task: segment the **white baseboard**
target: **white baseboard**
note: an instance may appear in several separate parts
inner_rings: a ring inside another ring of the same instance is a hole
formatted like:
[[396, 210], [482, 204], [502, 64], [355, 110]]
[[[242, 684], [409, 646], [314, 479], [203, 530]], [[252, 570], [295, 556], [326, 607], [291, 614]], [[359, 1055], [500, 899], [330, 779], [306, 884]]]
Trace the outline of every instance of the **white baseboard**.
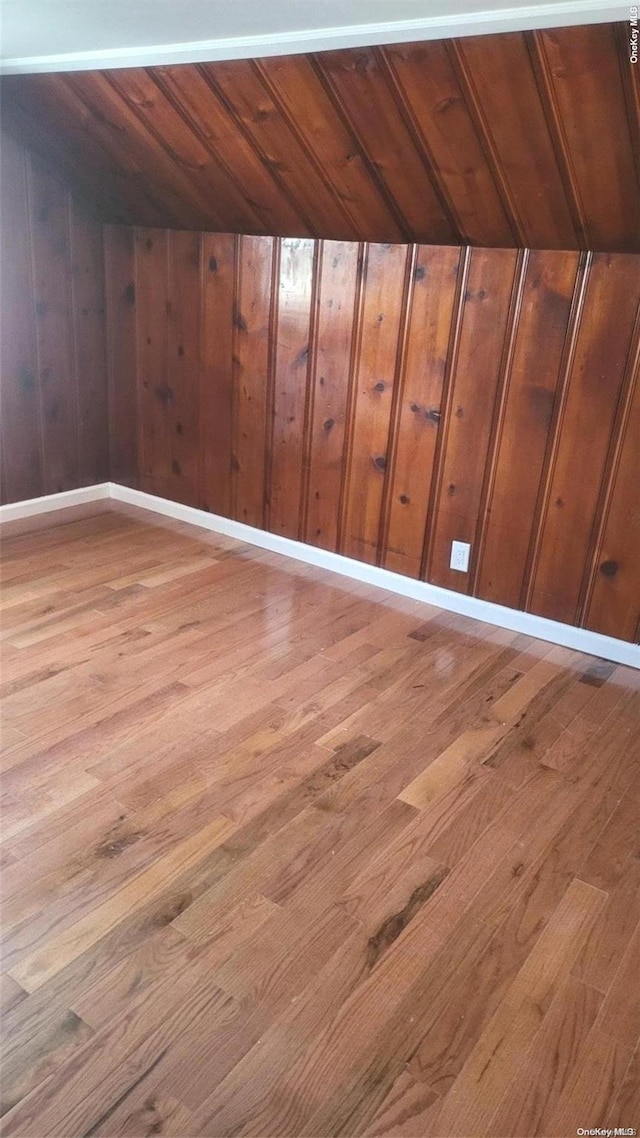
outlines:
[[107, 482], [70, 490], [0, 506], [0, 523], [12, 522], [63, 509], [111, 498], [111, 483]]
[[284, 537], [217, 515], [114, 483], [101, 484], [0, 507], [0, 522], [14, 520], [107, 498], [197, 526], [395, 593], [505, 629], [635, 668], [640, 669], [640, 646], [585, 629], [572, 626], [455, 592]]
[[500, 627], [625, 665], [640, 669], [640, 646], [584, 629], [575, 627], [462, 594], [414, 579], [331, 552], [255, 528], [239, 522], [116, 484], [110, 484], [111, 498], [162, 514], [316, 566], [371, 585]]

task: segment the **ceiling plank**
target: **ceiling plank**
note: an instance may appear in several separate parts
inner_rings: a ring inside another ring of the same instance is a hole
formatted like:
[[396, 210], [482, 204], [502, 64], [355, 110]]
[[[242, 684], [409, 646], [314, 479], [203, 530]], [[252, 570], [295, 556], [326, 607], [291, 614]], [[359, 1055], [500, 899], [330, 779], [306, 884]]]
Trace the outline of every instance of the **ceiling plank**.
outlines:
[[415, 240], [426, 240], [428, 232], [438, 244], [460, 240], [453, 221], [446, 213], [435, 192], [424, 155], [412, 135], [388, 85], [381, 61], [374, 49], [360, 49], [348, 52], [327, 52], [315, 57], [316, 64], [325, 78], [335, 98], [343, 108], [365, 151], [384, 183], [401, 216], [405, 234], [415, 236]]
[[552, 32], [528, 33], [534, 47], [562, 146], [564, 164], [570, 172], [581, 206], [589, 246], [614, 251], [625, 249], [629, 241], [640, 232], [640, 196], [614, 31], [612, 27], [577, 27], [569, 38]]
[[413, 120], [414, 125], [431, 157], [432, 166], [446, 192], [455, 214], [458, 231], [465, 242], [487, 245], [511, 245], [516, 237], [510, 224], [492, 169], [482, 146], [482, 142], [466, 103], [445, 44], [439, 41], [422, 44], [386, 48], [384, 53], [391, 71]]
[[452, 51], [468, 105], [484, 138], [509, 206], [510, 219], [521, 245], [548, 248], [574, 248], [579, 240], [569, 206], [524, 36], [520, 32], [497, 37], [474, 37], [452, 42]]
[[11, 131], [49, 160], [88, 197], [105, 220], [150, 226], [323, 239], [640, 252], [640, 102], [638, 72], [629, 62], [628, 27], [611, 24], [522, 32], [254, 60], [4, 78], [2, 85], [4, 119]]

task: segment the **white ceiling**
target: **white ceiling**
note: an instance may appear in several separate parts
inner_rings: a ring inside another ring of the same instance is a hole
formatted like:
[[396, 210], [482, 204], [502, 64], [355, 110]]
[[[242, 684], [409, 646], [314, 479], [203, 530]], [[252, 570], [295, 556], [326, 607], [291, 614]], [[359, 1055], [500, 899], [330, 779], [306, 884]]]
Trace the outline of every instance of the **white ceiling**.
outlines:
[[0, 62], [3, 73], [11, 73], [136, 66], [258, 56], [532, 28], [628, 19], [629, 6], [609, 0], [545, 0], [527, 4], [506, 0], [0, 0]]

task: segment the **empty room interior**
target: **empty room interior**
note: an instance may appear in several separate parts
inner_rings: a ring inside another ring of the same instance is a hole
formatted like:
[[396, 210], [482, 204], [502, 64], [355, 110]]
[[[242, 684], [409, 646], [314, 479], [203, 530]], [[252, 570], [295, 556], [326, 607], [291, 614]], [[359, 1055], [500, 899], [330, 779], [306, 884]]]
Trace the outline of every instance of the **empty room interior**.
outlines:
[[262, 0], [2, 0], [1, 293], [1, 1037], [0, 1113], [6, 1138], [356, 1138], [514, 1138], [635, 1135], [640, 1127], [640, 90], [638, 9], [605, 0]]

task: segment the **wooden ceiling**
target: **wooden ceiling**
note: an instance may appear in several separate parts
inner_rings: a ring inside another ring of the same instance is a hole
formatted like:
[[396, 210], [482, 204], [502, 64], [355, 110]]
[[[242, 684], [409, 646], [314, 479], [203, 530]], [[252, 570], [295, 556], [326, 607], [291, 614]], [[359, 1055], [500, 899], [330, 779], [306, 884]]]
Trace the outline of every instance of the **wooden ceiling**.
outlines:
[[550, 30], [212, 64], [11, 77], [2, 82], [4, 122], [81, 186], [108, 221], [180, 228], [390, 242], [464, 243], [489, 246], [640, 251], [640, 68], [630, 65], [627, 25], [602, 24]]

